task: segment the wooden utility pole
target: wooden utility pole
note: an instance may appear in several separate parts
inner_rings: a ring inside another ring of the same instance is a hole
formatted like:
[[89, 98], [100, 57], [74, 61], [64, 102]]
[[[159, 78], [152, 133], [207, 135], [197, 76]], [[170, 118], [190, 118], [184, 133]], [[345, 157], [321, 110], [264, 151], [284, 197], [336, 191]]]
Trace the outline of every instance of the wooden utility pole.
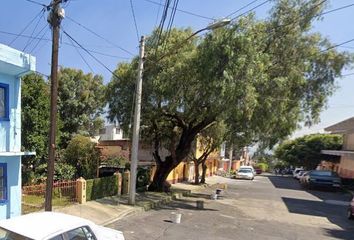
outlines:
[[130, 187], [128, 203], [131, 205], [135, 205], [136, 183], [137, 174], [138, 156], [139, 135], [140, 129], [140, 112], [141, 108], [142, 80], [143, 71], [144, 57], [145, 39], [143, 35], [141, 38], [140, 45], [139, 64], [138, 69], [138, 73], [136, 85], [136, 89], [134, 117], [133, 129], [131, 157], [131, 162]]
[[59, 37], [60, 25], [61, 21], [64, 16], [63, 11], [60, 7], [61, 0], [53, 0], [51, 3], [51, 10], [48, 17], [48, 21], [51, 26], [52, 30], [52, 48], [51, 71], [51, 97], [50, 104], [51, 102], [50, 113], [50, 121], [49, 144], [49, 150], [47, 166], [47, 179], [46, 183], [45, 206], [45, 211], [52, 211], [52, 199], [53, 189], [54, 167], [55, 156], [56, 142], [57, 114], [58, 83], [57, 79], [58, 71], [58, 59]]

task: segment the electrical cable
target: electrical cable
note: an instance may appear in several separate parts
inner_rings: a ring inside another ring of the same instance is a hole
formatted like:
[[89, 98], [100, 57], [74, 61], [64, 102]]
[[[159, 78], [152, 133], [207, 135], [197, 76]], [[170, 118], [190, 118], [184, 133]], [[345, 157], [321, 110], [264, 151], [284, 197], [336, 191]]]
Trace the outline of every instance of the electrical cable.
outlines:
[[[80, 52], [78, 48], [77, 47], [76, 45], [75, 48], [77, 52], [81, 58], [90, 70], [93, 74], [94, 72], [94, 71], [87, 61]], [[74, 45], [74, 43], [71, 38], [69, 38], [66, 34], [66, 36], [73, 45]]]
[[258, 1], [260, 0], [255, 0], [246, 5], [240, 8], [226, 16], [225, 18], [228, 18], [237, 13], [241, 11], [251, 5], [257, 2]]
[[48, 24], [44, 27], [47, 27], [46, 30], [45, 32], [44, 30], [44, 32], [40, 38], [34, 46], [30, 51], [31, 54], [37, 47], [42, 40], [49, 30], [50, 28], [46, 26], [48, 26]]
[[47, 5], [44, 4], [33, 0], [25, 0], [25, 1], [38, 5], [42, 6], [46, 8], [47, 8]]
[[352, 7], [354, 6], [354, 2], [353, 4], [346, 5], [341, 7], [330, 10], [317, 15], [315, 16], [321, 16], [337, 11], [351, 7]]
[[[38, 26], [41, 20], [41, 19], [44, 15], [45, 11], [44, 12], [43, 10], [42, 15], [38, 20], [38, 21], [35, 26], [30, 36], [32, 37]], [[28, 37], [27, 42], [25, 46], [22, 50], [24, 52], [28, 46], [32, 43], [31, 40], [33, 39], [29, 38]]]
[[66, 16], [65, 19], [68, 19], [84, 29], [97, 37], [105, 41], [111, 45], [114, 46], [119, 49], [127, 53], [132, 56], [134, 56], [136, 55], [131, 52], [114, 43], [100, 35], [95, 32], [87, 27], [83, 25], [77, 21], [68, 16]]
[[[38, 40], [49, 42], [52, 40], [48, 38], [32, 37], [28, 36], [30, 35], [21, 35], [14, 33], [3, 31], [0, 30], [0, 34], [3, 34], [13, 36], [17, 36], [25, 38], [29, 38], [33, 39]], [[91, 49], [86, 49], [90, 52], [98, 54], [104, 56], [120, 59], [124, 59], [128, 60], [131, 59], [127, 57], [123, 57], [109, 54], [96, 51]], [[66, 45], [74, 47], [72, 44], [65, 42], [62, 43], [65, 45]]]
[[[193, 16], [209, 20], [215, 21], [217, 19], [209, 17], [200, 15], [195, 13], [184, 10], [179, 9], [177, 8], [176, 10], [183, 13]], [[150, 0], [143, 0], [145, 1], [159, 6], [163, 6], [165, 7], [166, 5], [161, 3], [163, 1], [160, 1], [160, 3], [154, 1]]]
[[24, 31], [26, 31], [29, 26], [34, 22], [36, 18], [42, 14], [43, 11], [44, 13], [44, 9], [42, 9], [28, 24], [24, 27], [18, 35], [14, 35], [16, 36], [8, 45], [10, 46], [17, 40], [20, 35], [24, 33]]
[[155, 23], [155, 28], [156, 28], [159, 16], [162, 4], [162, 0], [160, 0], [160, 4], [159, 4], [157, 13]]
[[[42, 37], [39, 37], [40, 34], [47, 28], [48, 24], [44, 25], [44, 26], [35, 36], [35, 38], [39, 38], [38, 41], [38, 42], [42, 41], [42, 40], [44, 36], [44, 35], [43, 33]], [[25, 49], [30, 45], [26, 45], [24, 49], [23, 50], [23, 51], [27, 50]], [[32, 40], [31, 43], [33, 42]]]
[[140, 41], [139, 37], [140, 35], [138, 29], [136, 18], [133, 4], [133, 0], [129, 0], [130, 2], [130, 4], [132, 15], [135, 28], [137, 39], [138, 43]]
[[259, 4], [247, 11], [243, 13], [238, 15], [235, 17], [230, 20], [233, 21], [238, 18], [249, 13], [262, 6], [265, 5], [265, 4], [270, 2], [272, 0], [267, 0]]
[[118, 79], [120, 78], [111, 70], [102, 62], [91, 53], [70, 35], [63, 29], [62, 28], [62, 32], [68, 37], [83, 50], [89, 55], [103, 67], [108, 71], [114, 76]]

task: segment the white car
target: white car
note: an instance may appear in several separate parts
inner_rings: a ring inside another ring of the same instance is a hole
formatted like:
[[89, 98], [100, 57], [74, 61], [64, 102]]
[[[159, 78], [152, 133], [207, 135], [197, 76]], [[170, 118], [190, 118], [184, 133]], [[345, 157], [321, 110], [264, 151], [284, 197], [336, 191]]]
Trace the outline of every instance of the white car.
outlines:
[[252, 169], [248, 168], [241, 168], [237, 171], [236, 175], [236, 179], [246, 179], [253, 180], [254, 178], [254, 171], [253, 173]]
[[5, 220], [0, 220], [0, 239], [9, 240], [28, 240], [32, 239], [37, 240], [107, 240], [113, 239], [118, 240], [125, 240], [122, 232], [97, 225], [90, 221], [82, 218], [55, 212], [40, 212], [38, 213], [33, 213]]
[[304, 171], [305, 170], [301, 167], [302, 168], [295, 168], [293, 171], [293, 177], [296, 178], [296, 176], [300, 171]]
[[240, 166], [239, 170], [244, 169], [251, 169], [254, 175], [256, 174], [255, 170], [254, 170], [253, 166]]

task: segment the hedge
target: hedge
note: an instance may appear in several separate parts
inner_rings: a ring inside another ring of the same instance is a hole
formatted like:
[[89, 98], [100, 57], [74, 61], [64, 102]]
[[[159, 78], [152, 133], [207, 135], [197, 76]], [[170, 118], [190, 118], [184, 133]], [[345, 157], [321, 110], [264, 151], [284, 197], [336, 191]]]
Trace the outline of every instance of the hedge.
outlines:
[[114, 176], [99, 178], [92, 179], [86, 180], [86, 200], [88, 201], [97, 199], [102, 198], [108, 196], [112, 196], [117, 194], [118, 186], [118, 178], [115, 174]]

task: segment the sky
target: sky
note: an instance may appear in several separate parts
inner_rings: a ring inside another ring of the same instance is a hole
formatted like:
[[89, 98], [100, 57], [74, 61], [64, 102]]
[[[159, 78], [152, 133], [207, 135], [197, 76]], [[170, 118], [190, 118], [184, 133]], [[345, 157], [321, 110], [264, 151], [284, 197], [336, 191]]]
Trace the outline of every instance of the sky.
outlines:
[[[73, 43], [62, 33], [60, 38], [59, 65], [74, 68], [81, 69], [85, 72], [91, 72], [102, 75], [105, 83], [109, 82], [112, 75], [109, 70], [113, 71], [119, 62], [128, 61], [134, 56], [138, 54], [138, 36], [150, 34], [153, 29], [160, 21], [162, 8], [157, 4], [166, 0], [71, 0], [63, 5], [66, 16], [62, 22], [62, 29], [87, 49], [94, 51], [93, 55], [110, 70], [107, 69], [83, 51], [69, 45]], [[41, 14], [42, 7], [28, 0], [1, 0], [0, 31], [0, 43], [5, 44], [32, 54], [37, 58], [37, 71], [49, 75], [50, 71], [51, 47], [51, 32], [46, 21], [47, 13]], [[229, 15], [244, 6], [253, 2], [250, 6], [230, 17], [234, 17], [264, 2], [264, 0], [180, 0], [178, 7], [181, 11], [177, 11], [173, 26], [178, 27], [190, 27], [196, 31], [205, 27], [215, 19], [219, 19]], [[325, 127], [354, 116], [354, 74], [337, 79], [338, 90], [329, 99], [327, 109], [322, 112], [320, 123], [313, 126], [300, 129], [293, 134], [292, 138], [321, 131]], [[330, 39], [333, 44], [341, 43], [354, 38], [354, 29], [352, 25], [354, 21], [354, 6], [331, 13], [326, 14], [321, 21], [315, 22], [313, 31], [319, 32], [324, 36]], [[274, 3], [271, 1], [255, 9], [256, 16], [260, 19], [267, 18], [269, 10]], [[328, 0], [327, 10], [338, 8], [350, 4], [354, 4], [354, 0]], [[354, 52], [354, 42], [345, 45], [337, 50]], [[31, 40], [21, 36], [17, 38], [12, 34], [34, 36], [42, 40]], [[48, 5], [51, 0], [32, 0], [36, 2]], [[103, 38], [98, 37], [76, 23], [78, 23], [86, 27]], [[131, 3], [133, 7], [138, 33], [134, 24]], [[346, 69], [343, 74], [354, 73], [354, 69]], [[201, 16], [190, 15], [183, 11], [190, 12]], [[81, 58], [80, 54], [84, 57], [85, 61]], [[27, 25], [30, 26], [23, 31]]]

